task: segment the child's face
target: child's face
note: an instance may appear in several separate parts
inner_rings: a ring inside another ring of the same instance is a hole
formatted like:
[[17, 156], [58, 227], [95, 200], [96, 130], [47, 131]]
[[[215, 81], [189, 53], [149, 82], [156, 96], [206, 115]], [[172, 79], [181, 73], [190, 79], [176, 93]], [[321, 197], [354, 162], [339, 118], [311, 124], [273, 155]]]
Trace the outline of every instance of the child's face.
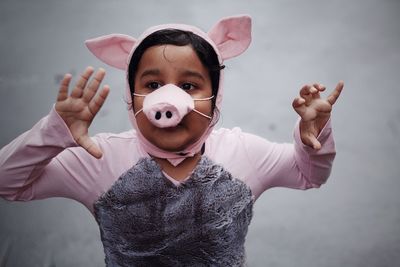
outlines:
[[[212, 90], [211, 83], [207, 68], [203, 65], [195, 52], [191, 46], [160, 45], [148, 48], [144, 53], [138, 65], [135, 78], [135, 93], [140, 94], [149, 94], [161, 86], [168, 84], [173, 84], [183, 89], [194, 98], [204, 98], [212, 96]], [[176, 127], [168, 128], [159, 128], [150, 123], [146, 116], [142, 111], [136, 117], [137, 124], [140, 131], [146, 139], [161, 149], [169, 151], [179, 151], [183, 150], [198, 140], [209, 126], [210, 120], [192, 111], [186, 115]], [[212, 116], [212, 108], [211, 101], [195, 101], [195, 109], [207, 115]], [[135, 113], [143, 107], [143, 97], [133, 97]]]

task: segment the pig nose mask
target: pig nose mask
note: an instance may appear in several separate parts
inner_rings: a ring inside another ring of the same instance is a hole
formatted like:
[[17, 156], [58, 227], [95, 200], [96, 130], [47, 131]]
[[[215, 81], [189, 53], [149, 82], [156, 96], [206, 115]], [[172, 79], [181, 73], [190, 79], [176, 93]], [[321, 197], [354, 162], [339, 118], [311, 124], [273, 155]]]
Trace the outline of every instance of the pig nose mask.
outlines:
[[206, 118], [211, 120], [213, 118], [195, 109], [195, 101], [210, 101], [214, 96], [203, 98], [192, 98], [190, 95], [180, 88], [172, 84], [167, 84], [146, 95], [133, 93], [133, 96], [138, 97], [144, 97], [143, 108], [137, 111], [134, 115], [136, 117], [141, 112], [143, 112], [151, 123], [157, 127], [161, 128], [174, 127], [180, 123], [184, 116], [193, 111]]

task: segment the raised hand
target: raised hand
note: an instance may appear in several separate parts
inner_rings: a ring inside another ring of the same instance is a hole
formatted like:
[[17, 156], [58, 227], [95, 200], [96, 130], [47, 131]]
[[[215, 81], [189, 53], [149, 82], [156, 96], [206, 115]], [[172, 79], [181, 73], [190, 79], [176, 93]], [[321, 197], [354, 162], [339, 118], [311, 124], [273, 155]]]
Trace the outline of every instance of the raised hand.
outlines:
[[71, 74], [66, 74], [61, 83], [55, 107], [57, 112], [65, 122], [69, 129], [73, 137], [78, 144], [85, 149], [92, 155], [97, 158], [102, 158], [102, 152], [98, 146], [91, 140], [88, 134], [88, 129], [94, 118], [102, 106], [106, 99], [110, 90], [108, 85], [103, 86], [102, 90], [97, 95], [96, 93], [105, 75], [105, 70], [100, 68], [89, 83], [90, 76], [94, 73], [93, 67], [87, 67], [75, 85], [75, 86], [70, 95], [68, 95], [68, 90], [71, 79]]
[[301, 88], [299, 97], [295, 98], [292, 105], [295, 110], [301, 117], [300, 126], [300, 135], [303, 143], [317, 150], [321, 148], [321, 145], [317, 138], [319, 134], [329, 119], [333, 106], [338, 98], [344, 86], [343, 81], [340, 81], [333, 92], [325, 99], [321, 99], [320, 92], [324, 91], [326, 87], [320, 84], [306, 85]]

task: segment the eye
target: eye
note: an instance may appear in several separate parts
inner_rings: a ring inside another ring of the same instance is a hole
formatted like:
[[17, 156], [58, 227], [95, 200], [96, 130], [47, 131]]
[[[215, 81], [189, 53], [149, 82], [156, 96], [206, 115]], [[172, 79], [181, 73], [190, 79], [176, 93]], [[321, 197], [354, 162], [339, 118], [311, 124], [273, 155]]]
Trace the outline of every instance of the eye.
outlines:
[[157, 82], [150, 82], [145, 86], [148, 87], [150, 89], [155, 90], [161, 87], [161, 84]]
[[183, 83], [181, 86], [182, 89], [186, 91], [192, 90], [196, 88], [196, 86], [194, 84], [190, 83]]

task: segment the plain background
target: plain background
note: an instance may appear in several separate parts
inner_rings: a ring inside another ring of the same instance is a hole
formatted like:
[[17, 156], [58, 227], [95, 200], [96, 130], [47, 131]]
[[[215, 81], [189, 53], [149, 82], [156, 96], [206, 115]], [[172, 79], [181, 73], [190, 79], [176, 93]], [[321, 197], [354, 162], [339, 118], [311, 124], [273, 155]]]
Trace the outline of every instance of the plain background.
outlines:
[[[106, 82], [112, 90], [108, 100], [92, 126], [91, 133], [124, 131], [130, 128], [123, 96], [125, 83], [124, 73], [100, 63], [83, 45], [85, 39], [116, 32], [137, 36], [148, 27], [160, 23], [179, 22], [195, 25], [207, 31], [221, 17], [244, 13], [253, 17], [253, 41], [249, 49], [241, 56], [226, 62], [225, 83], [225, 95], [220, 126], [229, 127], [239, 126], [244, 130], [278, 142], [291, 142], [293, 127], [297, 117], [290, 104], [303, 84], [317, 81], [327, 85], [329, 93], [340, 79], [344, 80], [346, 88], [334, 108], [332, 120], [338, 152], [331, 176], [326, 185], [317, 190], [300, 191], [281, 188], [272, 189], [263, 194], [255, 205], [255, 213], [246, 242], [249, 266], [314, 267], [361, 266], [400, 266], [400, 140], [399, 73], [400, 67], [400, 1], [391, 0], [295, 1], [232, 1], [179, 1], [133, 0], [108, 1], [0, 0], [0, 143], [1, 147], [32, 126], [50, 110], [55, 100], [59, 82], [64, 73], [70, 72], [76, 76], [88, 65], [107, 68]], [[104, 254], [95, 220], [81, 204], [65, 199], [57, 198], [26, 203], [13, 203], [0, 199], [0, 266], [104, 266]]]

